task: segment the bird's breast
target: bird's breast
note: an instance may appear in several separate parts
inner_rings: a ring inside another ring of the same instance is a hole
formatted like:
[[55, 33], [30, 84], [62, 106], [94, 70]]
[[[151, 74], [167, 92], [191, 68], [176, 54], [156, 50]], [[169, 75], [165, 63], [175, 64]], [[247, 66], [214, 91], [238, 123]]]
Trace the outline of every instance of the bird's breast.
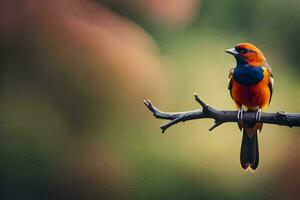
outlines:
[[269, 86], [269, 77], [267, 69], [263, 69], [263, 78], [255, 84], [249, 85], [242, 84], [233, 79], [232, 84], [232, 88], [231, 93], [232, 97], [237, 104], [237, 105], [244, 106], [251, 110], [255, 110], [259, 108], [265, 109], [268, 105], [271, 97], [271, 92]]
[[258, 83], [262, 80], [263, 80], [264, 76], [262, 67], [241, 66], [240, 66], [238, 66], [234, 69], [233, 78], [238, 84], [249, 86], [254, 85]]

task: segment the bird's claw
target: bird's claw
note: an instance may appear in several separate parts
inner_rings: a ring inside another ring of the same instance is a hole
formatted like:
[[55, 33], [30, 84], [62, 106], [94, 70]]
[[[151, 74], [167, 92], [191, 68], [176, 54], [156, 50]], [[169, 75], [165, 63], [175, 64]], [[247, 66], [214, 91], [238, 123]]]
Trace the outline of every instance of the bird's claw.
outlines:
[[262, 110], [260, 109], [258, 109], [256, 113], [256, 114], [255, 118], [257, 122], [260, 122], [261, 118]]
[[237, 115], [237, 119], [241, 124], [243, 120], [243, 116], [244, 110], [242, 108], [240, 108]]

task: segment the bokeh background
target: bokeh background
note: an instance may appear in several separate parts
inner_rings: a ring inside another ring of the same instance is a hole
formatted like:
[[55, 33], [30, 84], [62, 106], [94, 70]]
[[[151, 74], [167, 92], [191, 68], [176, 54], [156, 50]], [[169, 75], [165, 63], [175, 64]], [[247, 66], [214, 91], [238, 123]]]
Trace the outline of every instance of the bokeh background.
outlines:
[[236, 199], [300, 199], [300, 129], [266, 125], [259, 137], [261, 159], [259, 169], [254, 173], [244, 172], [239, 163], [241, 135], [236, 124], [225, 124], [209, 133], [210, 120], [198, 120], [176, 125], [168, 130], [165, 135], [161, 135], [159, 127], [164, 121], [155, 119], [142, 103], [143, 99], [151, 99], [154, 104], [165, 111], [180, 111], [196, 109], [200, 106], [193, 101], [193, 93], [197, 92], [207, 103], [221, 109], [235, 109], [227, 89], [228, 70], [234, 66], [234, 59], [223, 51], [239, 42], [252, 42], [262, 49], [274, 71], [275, 81], [275, 91], [269, 111], [280, 111], [300, 112], [299, 100], [300, 72], [299, 60], [300, 44], [300, 2], [292, 0], [283, 1], [275, 0], [251, 1], [229, 0], [225, 1], [207, 0], [62, 0], [0, 0], [1, 59], [0, 78], [0, 199]]

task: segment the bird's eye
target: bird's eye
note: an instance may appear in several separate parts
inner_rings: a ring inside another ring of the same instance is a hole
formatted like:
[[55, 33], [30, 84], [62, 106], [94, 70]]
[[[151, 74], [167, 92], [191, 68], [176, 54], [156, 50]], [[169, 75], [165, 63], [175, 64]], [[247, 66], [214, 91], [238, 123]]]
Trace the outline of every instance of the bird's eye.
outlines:
[[249, 51], [249, 49], [245, 49], [244, 48], [243, 53], [248, 53]]
[[245, 48], [241, 48], [240, 51], [240, 53], [245, 54], [249, 52], [249, 50]]
[[246, 54], [250, 52], [252, 51], [246, 48], [240, 47], [235, 47], [236, 51], [240, 54]]

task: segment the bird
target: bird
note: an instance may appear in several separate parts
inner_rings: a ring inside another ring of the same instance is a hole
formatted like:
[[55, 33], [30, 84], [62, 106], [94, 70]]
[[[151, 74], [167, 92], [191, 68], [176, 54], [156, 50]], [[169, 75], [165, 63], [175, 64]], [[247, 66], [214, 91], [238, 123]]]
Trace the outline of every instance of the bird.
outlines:
[[[226, 49], [225, 52], [231, 54], [236, 59], [236, 66], [229, 71], [229, 81], [228, 88], [231, 96], [238, 110], [237, 116], [239, 129], [242, 131], [242, 140], [240, 154], [240, 163], [242, 168], [249, 171], [254, 171], [257, 169], [259, 162], [259, 158], [258, 133], [260, 133], [263, 125], [260, 121], [262, 111], [265, 111], [271, 101], [274, 87], [274, 80], [271, 68], [261, 50], [251, 43], [237, 43], [234, 48]], [[255, 112], [255, 123], [249, 124], [243, 122], [243, 115], [244, 111]]]

